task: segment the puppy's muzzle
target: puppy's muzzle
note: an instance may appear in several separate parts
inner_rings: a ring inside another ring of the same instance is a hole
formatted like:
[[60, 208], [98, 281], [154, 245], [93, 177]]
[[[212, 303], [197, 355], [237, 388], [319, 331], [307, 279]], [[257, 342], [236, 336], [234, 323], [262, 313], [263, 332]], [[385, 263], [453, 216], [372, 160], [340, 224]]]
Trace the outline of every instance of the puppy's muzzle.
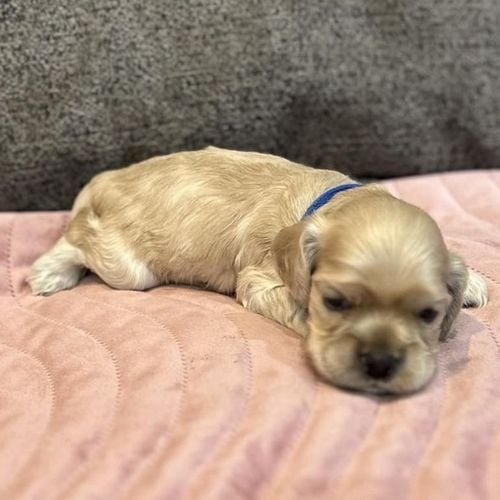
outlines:
[[369, 377], [376, 380], [387, 380], [393, 377], [402, 363], [403, 360], [403, 356], [385, 351], [372, 351], [359, 354], [359, 359], [363, 373]]

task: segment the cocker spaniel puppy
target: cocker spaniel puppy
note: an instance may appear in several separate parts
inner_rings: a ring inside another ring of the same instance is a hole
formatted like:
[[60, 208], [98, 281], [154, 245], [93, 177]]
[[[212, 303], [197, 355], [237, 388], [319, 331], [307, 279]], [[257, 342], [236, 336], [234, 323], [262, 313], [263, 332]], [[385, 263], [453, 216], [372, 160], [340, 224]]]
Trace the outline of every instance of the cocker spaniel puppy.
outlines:
[[379, 393], [408, 393], [423, 387], [434, 374], [439, 340], [445, 339], [462, 305], [481, 306], [488, 302], [485, 282], [475, 273], [468, 271], [461, 258], [448, 251], [438, 226], [427, 213], [390, 195], [380, 185], [358, 185], [339, 172], [309, 168], [272, 155], [231, 151], [211, 147], [199, 151], [183, 152], [159, 157], [119, 170], [105, 172], [95, 176], [76, 198], [67, 230], [53, 248], [34, 263], [28, 279], [34, 294], [47, 295], [75, 286], [87, 268], [113, 288], [142, 290], [168, 283], [192, 284], [232, 295], [248, 309], [287, 326], [303, 336], [313, 366], [327, 380], [341, 387]]

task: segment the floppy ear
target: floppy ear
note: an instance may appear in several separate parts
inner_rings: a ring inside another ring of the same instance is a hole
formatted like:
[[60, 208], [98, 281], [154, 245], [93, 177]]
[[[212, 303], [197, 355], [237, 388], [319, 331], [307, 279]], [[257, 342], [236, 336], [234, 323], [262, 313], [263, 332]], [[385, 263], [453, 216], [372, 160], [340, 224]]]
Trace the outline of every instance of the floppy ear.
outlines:
[[447, 287], [452, 299], [450, 305], [441, 325], [440, 340], [445, 340], [450, 332], [454, 322], [462, 306], [464, 297], [464, 293], [467, 283], [468, 275], [468, 271], [462, 259], [457, 255], [450, 253], [449, 260], [449, 266], [447, 282]]
[[289, 289], [292, 296], [299, 304], [306, 308], [308, 307], [311, 276], [311, 272], [313, 268], [318, 248], [317, 232], [311, 221], [307, 220], [282, 229], [275, 238], [272, 245], [272, 250], [279, 276], [280, 276], [284, 283]]

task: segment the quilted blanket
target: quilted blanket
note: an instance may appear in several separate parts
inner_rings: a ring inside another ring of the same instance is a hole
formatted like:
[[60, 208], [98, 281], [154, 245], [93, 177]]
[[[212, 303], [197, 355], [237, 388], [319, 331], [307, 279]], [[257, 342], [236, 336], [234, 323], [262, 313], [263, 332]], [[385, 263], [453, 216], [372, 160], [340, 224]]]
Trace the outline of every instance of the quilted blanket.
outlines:
[[460, 314], [454, 337], [442, 345], [438, 375], [429, 387], [414, 396], [396, 399], [370, 397], [345, 392], [320, 382], [309, 368], [299, 338], [290, 331], [245, 310], [230, 297], [183, 287], [162, 287], [146, 292], [115, 291], [91, 276], [75, 289], [48, 298], [31, 296], [24, 279], [30, 264], [60, 236], [67, 219], [67, 213], [8, 213], [0, 215], [0, 499], [32, 499], [304, 499], [499, 499], [500, 491], [500, 171], [479, 171], [411, 178], [388, 183], [389, 189], [399, 196], [428, 210], [440, 223], [450, 247], [462, 254], [470, 265], [488, 280], [490, 304], [481, 310], [465, 310]]

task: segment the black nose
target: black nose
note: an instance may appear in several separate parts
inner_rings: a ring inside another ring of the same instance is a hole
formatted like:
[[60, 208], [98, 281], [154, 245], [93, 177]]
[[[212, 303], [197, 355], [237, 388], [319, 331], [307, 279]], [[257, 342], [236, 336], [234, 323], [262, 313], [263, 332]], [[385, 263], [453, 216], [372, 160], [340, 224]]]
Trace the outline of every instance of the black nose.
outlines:
[[360, 354], [360, 360], [365, 374], [374, 379], [387, 379], [393, 376], [402, 360], [401, 356], [385, 352], [370, 352], [366, 353]]

